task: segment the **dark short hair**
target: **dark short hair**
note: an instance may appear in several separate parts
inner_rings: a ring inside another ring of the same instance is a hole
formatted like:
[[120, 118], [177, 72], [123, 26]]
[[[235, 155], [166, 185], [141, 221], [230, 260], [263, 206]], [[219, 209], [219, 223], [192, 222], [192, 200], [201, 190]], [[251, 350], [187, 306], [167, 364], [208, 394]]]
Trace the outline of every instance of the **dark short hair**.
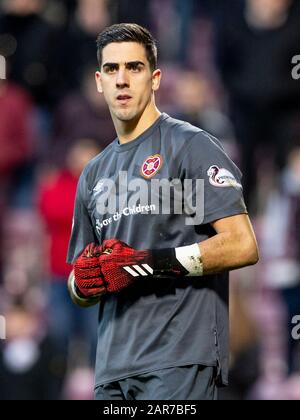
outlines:
[[97, 41], [97, 56], [100, 68], [101, 68], [102, 64], [102, 52], [104, 47], [112, 43], [131, 42], [135, 42], [144, 45], [146, 52], [147, 58], [153, 71], [157, 68], [157, 45], [155, 40], [149, 31], [145, 28], [137, 24], [129, 23], [123, 23], [121, 24], [116, 24], [109, 27], [99, 34]]

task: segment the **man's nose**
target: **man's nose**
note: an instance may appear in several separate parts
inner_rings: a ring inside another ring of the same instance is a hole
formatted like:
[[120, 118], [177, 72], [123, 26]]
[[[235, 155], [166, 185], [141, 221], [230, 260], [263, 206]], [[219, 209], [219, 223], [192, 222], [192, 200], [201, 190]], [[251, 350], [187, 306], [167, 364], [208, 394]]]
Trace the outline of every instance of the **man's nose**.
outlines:
[[116, 84], [118, 88], [127, 87], [129, 87], [129, 81], [128, 74], [126, 70], [127, 69], [119, 69], [119, 70], [117, 74]]

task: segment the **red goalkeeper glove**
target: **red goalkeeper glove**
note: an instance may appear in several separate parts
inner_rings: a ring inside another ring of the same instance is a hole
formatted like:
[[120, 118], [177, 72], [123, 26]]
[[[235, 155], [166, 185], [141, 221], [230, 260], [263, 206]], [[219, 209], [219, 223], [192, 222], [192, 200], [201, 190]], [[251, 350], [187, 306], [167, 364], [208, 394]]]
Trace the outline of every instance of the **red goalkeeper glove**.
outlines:
[[188, 247], [140, 251], [131, 247], [119, 240], [105, 240], [101, 246], [97, 246], [93, 244], [88, 245], [82, 254], [76, 261], [74, 267], [76, 293], [83, 298], [100, 295], [107, 292], [119, 292], [132, 284], [137, 280], [144, 277], [162, 277], [193, 276], [203, 276], [203, 267], [199, 248], [197, 244]]
[[[118, 292], [129, 286], [141, 277], [150, 277], [148, 276], [162, 277], [194, 275], [203, 275], [203, 270], [199, 248], [197, 244], [190, 247], [140, 251], [133, 248], [121, 241], [113, 239], [104, 241], [102, 245], [102, 253], [99, 258], [102, 273], [104, 280], [107, 285], [107, 291], [112, 292]], [[194, 265], [198, 257], [198, 272], [192, 273], [187, 268], [191, 267], [191, 263], [185, 264], [188, 258], [192, 258]], [[194, 255], [186, 257], [186, 248], [189, 248], [189, 253], [193, 247]], [[179, 254], [185, 258], [178, 257]], [[182, 261], [184, 265], [179, 262]]]
[[102, 253], [102, 246], [98, 246], [94, 244], [89, 244], [82, 253], [76, 261], [74, 265], [75, 286], [76, 292], [79, 297], [86, 298], [92, 297], [103, 294], [107, 291], [106, 287], [100, 267], [99, 258]]

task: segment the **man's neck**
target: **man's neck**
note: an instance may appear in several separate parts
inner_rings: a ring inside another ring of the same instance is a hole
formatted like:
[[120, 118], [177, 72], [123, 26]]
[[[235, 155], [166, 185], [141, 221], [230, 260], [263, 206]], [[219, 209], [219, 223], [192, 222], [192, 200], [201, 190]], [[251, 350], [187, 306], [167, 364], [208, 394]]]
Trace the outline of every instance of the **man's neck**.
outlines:
[[127, 121], [114, 120], [114, 124], [120, 144], [125, 144], [130, 142], [134, 140], [145, 132], [149, 128], [154, 124], [156, 120], [160, 117], [161, 113], [156, 107], [157, 106], [153, 106], [149, 109], [146, 109], [142, 115], [133, 120]]

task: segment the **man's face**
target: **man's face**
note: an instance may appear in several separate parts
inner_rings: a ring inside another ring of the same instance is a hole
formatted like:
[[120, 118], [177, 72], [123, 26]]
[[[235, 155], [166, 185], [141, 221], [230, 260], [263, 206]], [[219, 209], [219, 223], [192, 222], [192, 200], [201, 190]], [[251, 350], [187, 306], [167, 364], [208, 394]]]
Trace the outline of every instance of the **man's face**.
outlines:
[[124, 42], [122, 43], [112, 43], [106, 46], [102, 52], [102, 64], [101, 71], [96, 73], [96, 79], [98, 91], [103, 93], [113, 118], [122, 121], [130, 121], [141, 116], [146, 108], [151, 102], [153, 94], [159, 87], [161, 72], [158, 70], [152, 72], [146, 55], [146, 51], [143, 45], [133, 42]]
[[292, 3], [292, 0], [248, 0], [248, 3], [250, 3], [250, 6], [254, 8], [256, 12], [262, 16], [262, 17], [267, 16], [277, 16], [288, 11]]
[[3, 3], [3, 7], [6, 12], [11, 13], [22, 16], [24, 16], [28, 15], [32, 13], [39, 13], [42, 9], [44, 5], [44, 0], [4, 0]]

